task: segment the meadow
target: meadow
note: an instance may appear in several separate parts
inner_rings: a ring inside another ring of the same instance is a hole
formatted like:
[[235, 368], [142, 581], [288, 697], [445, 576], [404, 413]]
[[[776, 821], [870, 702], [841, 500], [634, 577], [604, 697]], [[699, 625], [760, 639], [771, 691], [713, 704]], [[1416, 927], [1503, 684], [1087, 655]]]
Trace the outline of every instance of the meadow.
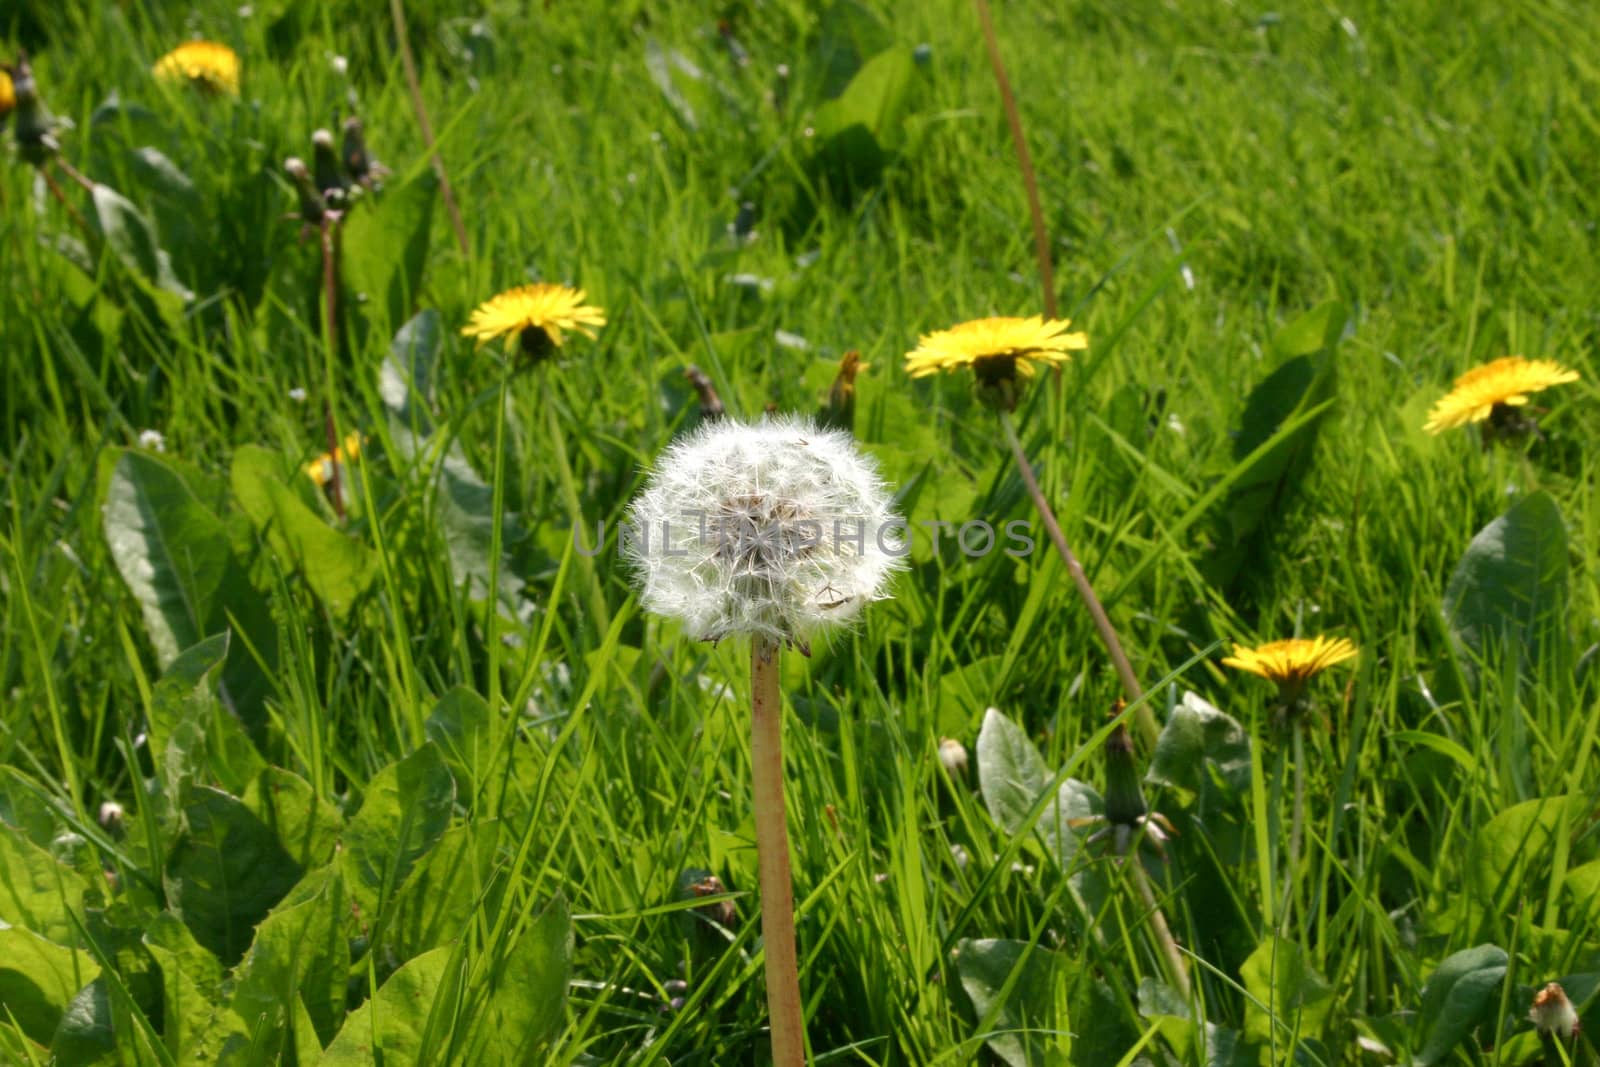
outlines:
[[[918, 339], [966, 320], [1046, 312], [1027, 196], [977, 14], [968, 0], [573, 4], [408, 0], [402, 5], [310, 0], [11, 0], [0, 13], [0, 60], [26, 54], [53, 146], [13, 107], [0, 141], [0, 1062], [25, 1064], [762, 1064], [770, 1061], [752, 781], [749, 642], [709, 642], [644, 608], [617, 533], [668, 444], [711, 419], [825, 414], [876, 463], [912, 536], [888, 596], [779, 663], [799, 980], [810, 1063], [892, 1065], [1594, 1064], [1600, 1026], [1600, 418], [1600, 12], [1580, 0], [1230, 3], [996, 0], [993, 22], [1036, 171], [1058, 312], [1088, 344], [1026, 385], [1011, 416], [1040, 488], [1124, 645], [1142, 697], [1131, 702], [972, 374], [908, 375]], [[1504, 434], [1423, 427], [1459, 375], [1507, 354], [1559, 362], [1577, 377], [1535, 395]], [[462, 335], [485, 300], [536, 281], [580, 288], [605, 321], [536, 353]], [[284, 168], [354, 116], [379, 161], [333, 222]], [[1326, 635], [1359, 651], [1287, 690], [1222, 662], [1268, 642]], [[238, 86], [155, 68], [191, 37], [228, 46]]]

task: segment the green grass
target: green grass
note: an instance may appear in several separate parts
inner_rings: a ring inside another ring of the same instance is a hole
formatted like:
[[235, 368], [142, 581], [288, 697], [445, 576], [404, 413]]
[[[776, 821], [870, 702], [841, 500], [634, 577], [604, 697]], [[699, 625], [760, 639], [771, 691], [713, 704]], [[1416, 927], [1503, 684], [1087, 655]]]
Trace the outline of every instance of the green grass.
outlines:
[[[911, 384], [899, 364], [920, 333], [984, 314], [1035, 314], [1041, 305], [1022, 185], [970, 4], [731, 4], [407, 4], [426, 99], [471, 243], [463, 255], [436, 196], [385, 9], [352, 3], [46, 4], [28, 0], [0, 17], [0, 44], [28, 46], [71, 164], [137, 205], [191, 300], [163, 291], [77, 224], [14, 157], [0, 169], [0, 627], [0, 1060], [85, 1063], [227, 1062], [365, 1062], [361, 1034], [397, 1042], [384, 1062], [759, 1063], [767, 1057], [748, 764], [748, 667], [737, 641], [711, 648], [640, 612], [614, 547], [591, 560], [573, 549], [573, 524], [614, 526], [659, 450], [696, 416], [684, 366], [703, 367], [733, 415], [816, 410], [845, 350], [862, 352], [856, 431], [918, 520], [1034, 519], [997, 425], [958, 376]], [[1377, 1063], [1358, 1037], [1414, 1063], [1541, 1063], [1526, 1013], [1533, 991], [1559, 977], [1581, 1009], [1600, 985], [1595, 749], [1600, 621], [1597, 401], [1600, 18], [1581, 2], [1518, 4], [1000, 4], [996, 23], [1039, 171], [1061, 305], [1092, 346], [1018, 411], [1029, 454], [1165, 723], [1187, 689], [1244, 725], [1250, 747], [1174, 748], [1177, 784], [1145, 790], [1181, 833], [1147, 869], [1195, 980], [1190, 1004], [1175, 997], [1127, 866], [1059, 826], [1044, 785], [1097, 801], [1117, 679], [1044, 533], [1027, 559], [918, 547], [892, 598], [783, 669], [801, 981], [814, 1057], [828, 1063]], [[282, 163], [354, 102], [393, 177], [347, 224], [337, 346], [324, 346], [317, 240], [301, 240]], [[478, 301], [535, 277], [581, 284], [610, 317], [597, 342], [574, 339], [562, 365], [513, 378], [497, 428], [501, 361], [456, 333]], [[1424, 435], [1426, 411], [1461, 370], [1509, 352], [1564, 361], [1584, 377], [1543, 395], [1542, 440], [1485, 451], [1472, 431]], [[1305, 735], [1304, 843], [1291, 850], [1292, 745], [1270, 716], [1271, 686], [1220, 666], [1225, 641], [1348, 635], [1363, 655], [1314, 682]], [[1251, 392], [1297, 353], [1321, 368], [1332, 406], [1253, 467]], [[826, 99], [884, 50], [907, 87], [877, 130], [883, 160], [833, 143]], [[230, 43], [245, 63], [239, 101], [154, 83], [149, 65], [192, 32]], [[1460, 586], [1495, 640], [1458, 646], [1440, 605], [1472, 537], [1515, 504], [1507, 565]], [[327, 447], [321, 408], [331, 398], [339, 427], [367, 435], [343, 523], [301, 469]], [[392, 336], [418, 311], [436, 314], [427, 375], [401, 399], [381, 387]], [[173, 591], [165, 639], [124, 573], [137, 556]], [[720, 878], [738, 917], [728, 928], [707, 921], [686, 871]], [[1332, 300], [1332, 345], [1286, 346], [1285, 328]], [[964, 777], [936, 758], [945, 735], [973, 751]], [[754, 204], [754, 236], [729, 234], [743, 202]], [[63, 181], [74, 210], [96, 226], [89, 195]], [[120, 829], [96, 819], [107, 800], [127, 811]]]

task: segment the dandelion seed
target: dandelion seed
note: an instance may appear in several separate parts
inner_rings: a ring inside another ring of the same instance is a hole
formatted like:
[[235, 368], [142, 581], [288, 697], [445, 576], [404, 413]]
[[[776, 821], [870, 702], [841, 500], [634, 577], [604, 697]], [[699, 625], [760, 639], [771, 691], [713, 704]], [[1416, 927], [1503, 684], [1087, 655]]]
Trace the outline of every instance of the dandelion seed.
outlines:
[[289, 389], [287, 395], [290, 400], [297, 403], [303, 403], [307, 397], [307, 392], [305, 388], [296, 386]]
[[226, 45], [210, 41], [198, 40], [184, 43], [159, 59], [153, 67], [153, 73], [159, 80], [171, 82], [185, 80], [210, 92], [238, 95], [240, 79], [240, 62], [236, 53]]
[[1485, 439], [1497, 435], [1518, 435], [1534, 428], [1531, 420], [1514, 410], [1529, 404], [1531, 394], [1555, 385], [1579, 380], [1578, 373], [1551, 360], [1528, 360], [1520, 356], [1507, 356], [1468, 371], [1456, 380], [1451, 391], [1434, 405], [1423, 429], [1431, 434], [1473, 423], [1485, 424]]
[[138, 434], [138, 443], [140, 447], [157, 452], [165, 452], [166, 441], [163, 434], [155, 429], [145, 429]]
[[477, 307], [461, 334], [476, 338], [480, 348], [491, 340], [504, 338], [506, 353], [510, 354], [520, 344], [524, 355], [534, 362], [547, 358], [564, 343], [563, 331], [574, 331], [592, 339], [597, 336], [593, 328], [606, 325], [604, 309], [585, 304], [586, 295], [583, 290], [542, 282], [521, 286], [501, 293]]

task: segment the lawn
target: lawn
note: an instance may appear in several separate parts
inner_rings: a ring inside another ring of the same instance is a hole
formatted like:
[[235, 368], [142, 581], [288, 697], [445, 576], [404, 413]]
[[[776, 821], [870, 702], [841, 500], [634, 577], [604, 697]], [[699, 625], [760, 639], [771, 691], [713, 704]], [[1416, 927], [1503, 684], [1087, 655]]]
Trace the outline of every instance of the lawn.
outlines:
[[[882, 600], [780, 653], [784, 770], [800, 990], [810, 1062], [840, 1064], [1509, 1065], [1600, 1063], [1600, 388], [1600, 11], [1578, 0], [1229, 3], [995, 0], [993, 24], [1036, 173], [1057, 311], [1088, 344], [1019, 386], [1004, 417], [969, 369], [912, 378], [904, 359], [926, 336], [969, 320], [1046, 313], [1029, 200], [976, 8], [969, 0], [576, 4], [410, 0], [400, 3], [22, 0], [0, 10], [0, 52], [27, 98], [21, 50], [51, 123], [18, 99], [0, 137], [0, 1061], [35, 1064], [760, 1064], [772, 1062], [753, 786], [750, 640], [708, 636], [650, 609], [623, 528], [666, 450], [704, 425], [817, 414], [855, 437], [906, 520], [907, 551]], [[1424, 429], [1458, 375], [1510, 354], [1577, 372], [1477, 425]], [[480, 345], [462, 331], [485, 300], [533, 282], [580, 288], [598, 323]], [[324, 191], [313, 134], [355, 117], [380, 168], [337, 202], [303, 199], [285, 161], [299, 157]], [[1285, 687], [1222, 662], [1272, 641], [1345, 638], [1358, 653]], [[1004, 432], [1005, 420], [1128, 655], [1133, 696], [1051, 538]], [[209, 75], [158, 61], [191, 37], [222, 43]]]

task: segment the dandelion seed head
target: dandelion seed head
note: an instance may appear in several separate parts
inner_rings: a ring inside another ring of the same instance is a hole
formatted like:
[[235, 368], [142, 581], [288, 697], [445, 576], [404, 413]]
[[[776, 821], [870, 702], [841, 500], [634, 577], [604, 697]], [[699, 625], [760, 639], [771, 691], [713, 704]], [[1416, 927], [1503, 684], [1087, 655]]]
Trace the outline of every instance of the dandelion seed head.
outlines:
[[721, 419], [674, 443], [663, 455], [646, 486], [630, 507], [631, 533], [624, 546], [647, 609], [678, 620], [697, 638], [712, 640], [743, 633], [806, 648], [811, 634], [854, 617], [868, 601], [885, 598], [886, 584], [905, 556], [904, 522], [890, 510], [889, 495], [872, 462], [859, 452], [849, 434], [823, 429], [806, 419], [779, 417], [748, 425]]

